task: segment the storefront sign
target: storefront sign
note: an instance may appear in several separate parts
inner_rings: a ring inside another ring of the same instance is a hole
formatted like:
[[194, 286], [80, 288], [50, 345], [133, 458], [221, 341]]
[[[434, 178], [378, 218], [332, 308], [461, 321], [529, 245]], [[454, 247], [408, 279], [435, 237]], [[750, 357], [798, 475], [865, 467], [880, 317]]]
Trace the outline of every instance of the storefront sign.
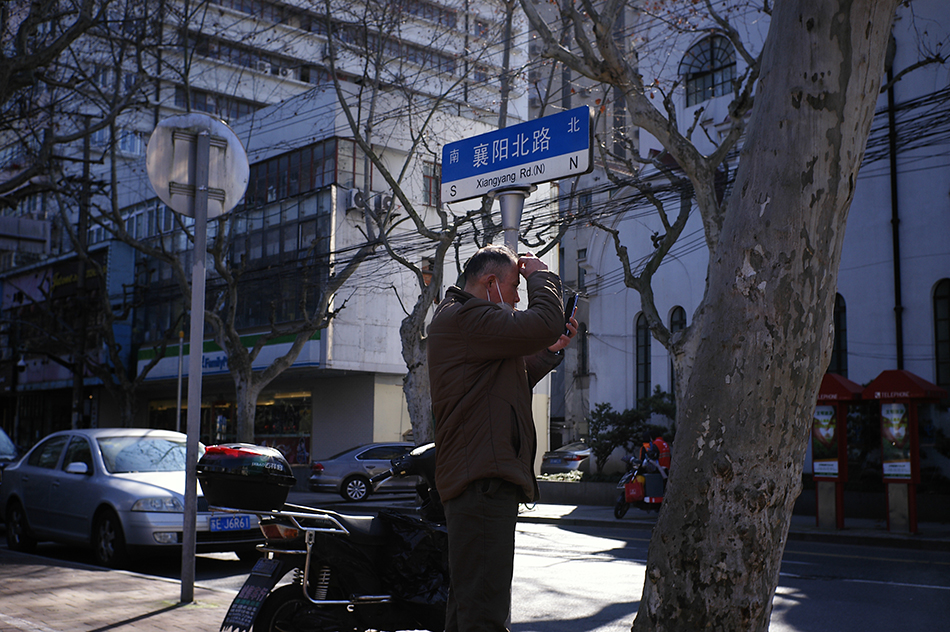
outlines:
[[[146, 381], [177, 378], [178, 372], [178, 345], [170, 345], [166, 350], [164, 357], [149, 371]], [[268, 342], [255, 359], [252, 366], [252, 370], [264, 370], [276, 359], [286, 353], [292, 345], [292, 339], [288, 340], [282, 338]], [[217, 375], [224, 375], [228, 373], [228, 361], [227, 354], [215, 345], [213, 350], [204, 351], [201, 361], [202, 375], [206, 376]], [[320, 366], [322, 354], [319, 331], [312, 338], [306, 342], [292, 366], [296, 368], [316, 366]], [[155, 353], [149, 349], [139, 351], [138, 362], [140, 372], [150, 362]], [[185, 345], [183, 366], [184, 378], [188, 376], [190, 345]], [[248, 339], [249, 345], [254, 343]]]

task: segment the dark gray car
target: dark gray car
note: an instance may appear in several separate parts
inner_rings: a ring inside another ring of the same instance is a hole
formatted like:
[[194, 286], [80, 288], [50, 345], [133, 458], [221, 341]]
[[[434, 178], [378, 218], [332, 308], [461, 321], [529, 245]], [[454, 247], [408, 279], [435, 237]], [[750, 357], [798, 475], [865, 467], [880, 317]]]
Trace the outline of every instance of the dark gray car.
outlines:
[[540, 470], [542, 474], [550, 474], [567, 473], [575, 471], [589, 471], [589, 466], [591, 450], [584, 442], [573, 442], [543, 454]]
[[351, 501], [363, 500], [373, 492], [413, 492], [420, 478], [416, 476], [390, 479], [384, 482], [374, 491], [369, 481], [372, 477], [391, 468], [391, 460], [412, 450], [416, 445], [406, 442], [366, 444], [349, 449], [326, 459], [312, 461], [309, 485], [310, 491], [338, 492], [344, 499]]

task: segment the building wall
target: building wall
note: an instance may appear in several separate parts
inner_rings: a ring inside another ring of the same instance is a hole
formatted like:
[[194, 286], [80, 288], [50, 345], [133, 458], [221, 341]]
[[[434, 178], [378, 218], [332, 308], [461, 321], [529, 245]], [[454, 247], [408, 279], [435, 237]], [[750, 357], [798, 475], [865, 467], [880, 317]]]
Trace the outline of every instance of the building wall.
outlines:
[[401, 390], [401, 376], [364, 373], [341, 377], [325, 377], [315, 380], [313, 388], [313, 417], [311, 453], [314, 458], [324, 458], [359, 444], [383, 441], [404, 441], [406, 432], [411, 429], [404, 399]]

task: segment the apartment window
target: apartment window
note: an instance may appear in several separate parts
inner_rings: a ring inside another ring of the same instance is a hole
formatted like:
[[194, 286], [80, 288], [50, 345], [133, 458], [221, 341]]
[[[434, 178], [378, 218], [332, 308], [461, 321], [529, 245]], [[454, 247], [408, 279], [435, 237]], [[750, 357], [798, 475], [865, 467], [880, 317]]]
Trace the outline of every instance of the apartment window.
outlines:
[[950, 279], [943, 279], [936, 285], [933, 301], [935, 332], [935, 357], [936, 365], [935, 370], [936, 384], [945, 389], [950, 389]]
[[110, 136], [108, 127], [104, 127], [93, 132], [90, 136], [90, 142], [92, 146], [98, 149], [104, 150], [110, 145]]
[[95, 85], [106, 90], [111, 90], [112, 87], [115, 81], [115, 71], [112, 67], [97, 66], [93, 72], [93, 81]]
[[589, 333], [587, 323], [579, 323], [577, 334], [578, 344], [578, 357], [577, 374], [583, 376], [589, 374]]
[[[354, 146], [354, 141], [330, 139], [251, 165], [246, 202], [249, 206], [258, 206], [306, 193], [336, 182], [344, 187], [351, 188], [355, 180], [363, 176], [363, 158], [354, 159], [353, 153], [358, 151]], [[343, 154], [338, 162], [336, 152], [338, 146]], [[337, 163], [341, 168], [339, 175], [336, 168]]]
[[477, 37], [488, 37], [490, 30], [490, 25], [489, 21], [479, 17], [473, 17], [471, 25], [472, 34]]
[[[671, 310], [669, 327], [670, 333], [674, 334], [686, 328], [686, 313], [684, 308], [678, 306]], [[675, 394], [676, 384], [676, 376], [671, 355], [670, 366], [670, 391]]]
[[131, 130], [127, 130], [123, 129], [118, 131], [117, 147], [120, 152], [130, 155], [140, 156], [145, 155], [147, 141], [142, 133]]
[[424, 199], [424, 203], [428, 206], [439, 207], [441, 204], [440, 194], [441, 184], [441, 165], [433, 162], [424, 162], [423, 167]]
[[736, 75], [735, 53], [732, 45], [726, 37], [715, 35], [701, 41], [689, 49], [680, 65], [679, 74], [685, 78], [687, 106], [692, 106], [714, 97], [726, 95], [732, 91], [732, 83]]
[[651, 334], [645, 315], [641, 313], [636, 319], [635, 332], [635, 346], [636, 376], [635, 393], [637, 402], [643, 402], [650, 396], [651, 388]]
[[827, 372], [832, 373], [847, 377], [848, 371], [846, 313], [846, 305], [844, 299], [840, 294], [836, 294], [833, 316], [834, 324], [834, 339], [831, 359], [828, 367]]
[[184, 87], [177, 86], [175, 96], [175, 106], [186, 110], [215, 114], [224, 120], [235, 120], [253, 112], [261, 106], [254, 103], [191, 88], [190, 93], [190, 100]]
[[587, 289], [586, 282], [586, 268], [585, 268], [587, 256], [587, 249], [579, 249], [577, 252], [577, 287], [579, 291], [583, 291]]
[[298, 226], [296, 222], [281, 227], [282, 235], [282, 249], [284, 253], [292, 253], [298, 250]]
[[582, 215], [586, 215], [590, 213], [592, 209], [593, 203], [592, 199], [593, 195], [591, 190], [586, 190], [578, 193], [578, 213]]

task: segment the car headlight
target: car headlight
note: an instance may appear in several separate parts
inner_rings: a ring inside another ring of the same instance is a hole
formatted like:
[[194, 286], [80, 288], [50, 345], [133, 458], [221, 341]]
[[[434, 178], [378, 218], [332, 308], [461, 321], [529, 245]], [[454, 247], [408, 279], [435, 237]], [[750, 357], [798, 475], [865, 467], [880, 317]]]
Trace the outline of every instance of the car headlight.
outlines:
[[183, 505], [177, 498], [171, 497], [156, 497], [152, 498], [146, 498], [140, 499], [133, 504], [132, 511], [161, 512], [183, 512]]

